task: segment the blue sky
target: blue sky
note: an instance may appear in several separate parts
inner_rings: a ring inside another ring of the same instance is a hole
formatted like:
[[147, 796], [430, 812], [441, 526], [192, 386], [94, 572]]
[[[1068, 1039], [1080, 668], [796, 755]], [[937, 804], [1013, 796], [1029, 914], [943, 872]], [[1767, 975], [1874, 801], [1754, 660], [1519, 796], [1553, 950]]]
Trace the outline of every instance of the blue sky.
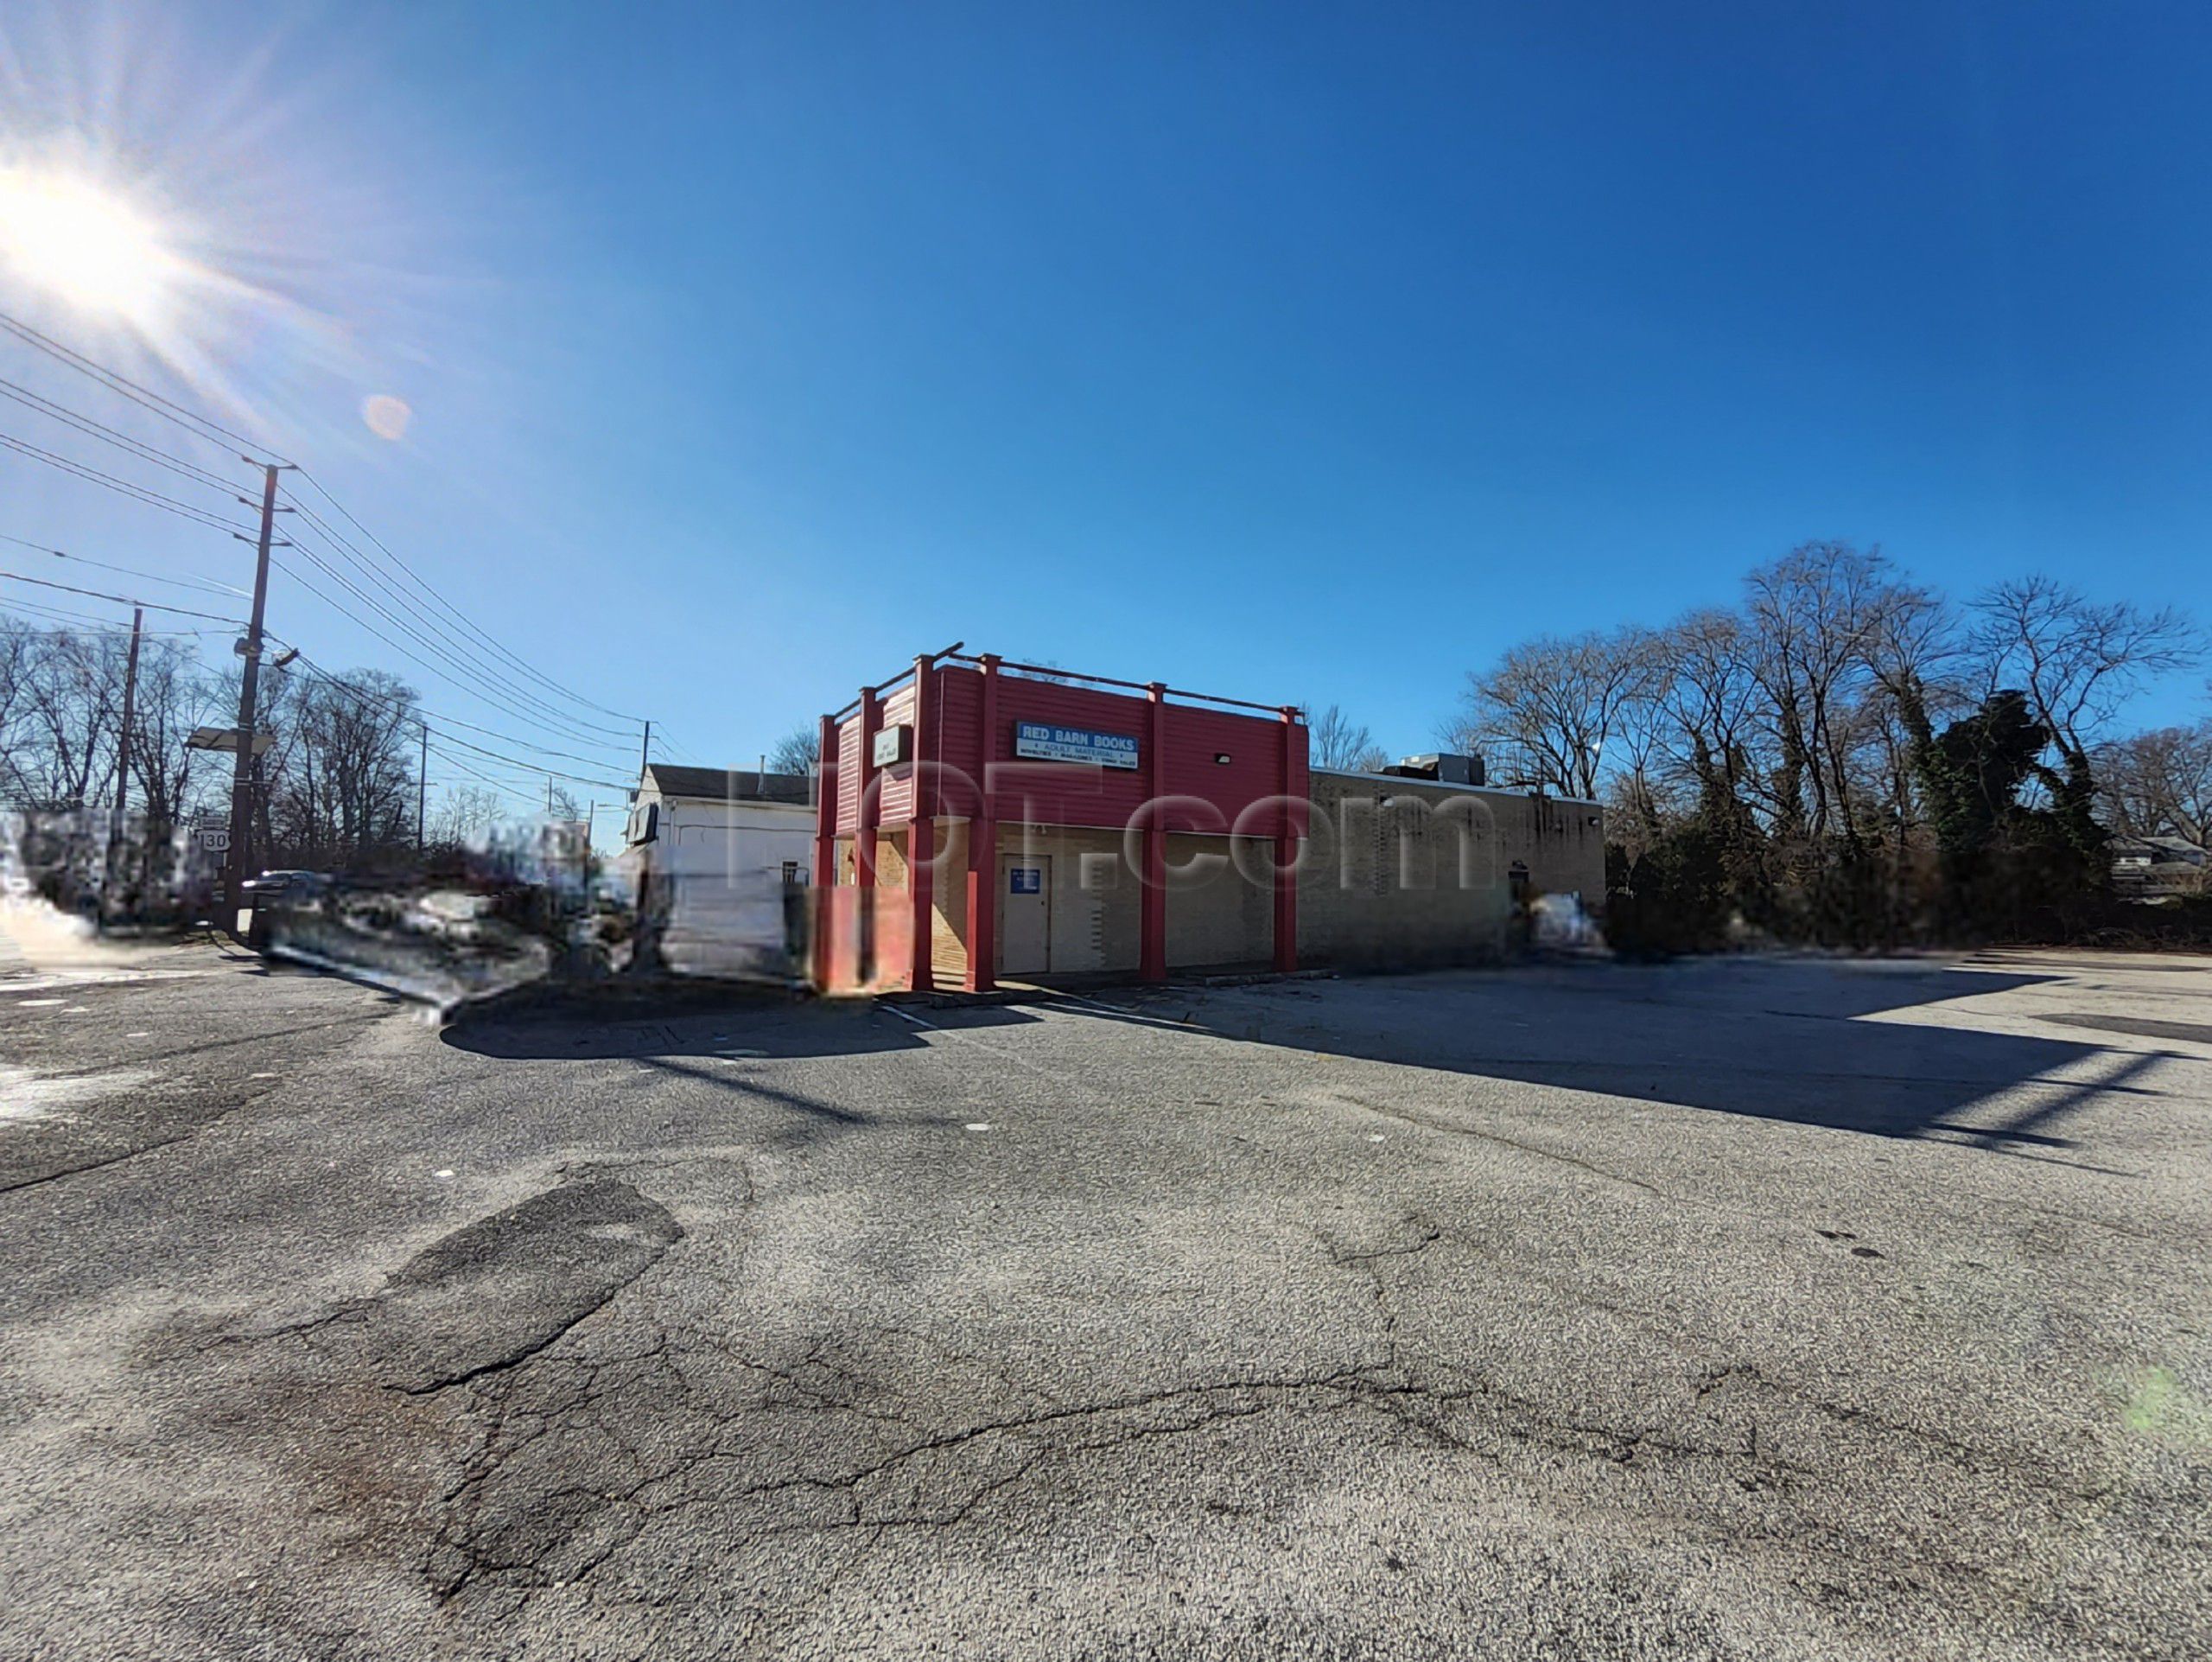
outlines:
[[[951, 642], [1262, 700], [1338, 701], [1393, 750], [1429, 748], [1468, 671], [1521, 635], [1666, 617], [1732, 595], [1745, 569], [1813, 537], [1871, 542], [1956, 594], [2026, 570], [2212, 617], [2206, 456], [2212, 435], [2212, 14], [2191, 6], [1162, 8], [418, 5], [54, 7], [0, 0], [16, 124], [91, 127], [216, 250], [291, 301], [273, 323], [229, 307], [198, 343], [202, 392], [235, 400], [474, 618], [601, 704], [658, 718], [697, 760], [738, 762], [918, 652]], [[11, 462], [0, 464], [0, 531], [235, 576], [245, 551], [225, 538]], [[409, 665], [281, 582], [271, 622], [327, 663]], [[404, 441], [375, 438], [357, 413], [372, 392], [404, 398], [416, 414]], [[2144, 720], [2199, 713], [2201, 676], [2144, 700]], [[429, 704], [484, 720], [483, 706], [418, 675]], [[102, 337], [50, 308], [28, 314], [92, 348]]]

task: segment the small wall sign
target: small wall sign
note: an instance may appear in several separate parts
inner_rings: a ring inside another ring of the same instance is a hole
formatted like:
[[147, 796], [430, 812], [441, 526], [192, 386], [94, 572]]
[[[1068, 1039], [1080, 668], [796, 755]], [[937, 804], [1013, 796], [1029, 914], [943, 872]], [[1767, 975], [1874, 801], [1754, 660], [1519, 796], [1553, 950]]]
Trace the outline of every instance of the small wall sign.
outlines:
[[1137, 737], [1023, 721], [1015, 724], [1014, 753], [1017, 757], [1083, 763], [1133, 771], [1139, 767], [1139, 746]]
[[912, 753], [911, 742], [912, 728], [910, 724], [899, 723], [878, 729], [873, 737], [871, 757], [874, 767], [883, 767], [900, 765], [910, 760]]
[[1009, 871], [1009, 892], [1015, 895], [1041, 895], [1041, 868], [1010, 867]]

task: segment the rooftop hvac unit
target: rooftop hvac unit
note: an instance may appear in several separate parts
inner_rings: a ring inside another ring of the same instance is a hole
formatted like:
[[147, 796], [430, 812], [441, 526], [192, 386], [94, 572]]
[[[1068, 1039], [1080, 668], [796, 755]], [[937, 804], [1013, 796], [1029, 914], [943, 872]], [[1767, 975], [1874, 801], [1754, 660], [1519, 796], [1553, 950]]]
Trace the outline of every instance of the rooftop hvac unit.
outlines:
[[1481, 756], [1448, 753], [1410, 756], [1402, 758], [1398, 768], [1409, 776], [1433, 779], [1439, 782], [1468, 786], [1482, 786], [1487, 781], [1484, 761]]

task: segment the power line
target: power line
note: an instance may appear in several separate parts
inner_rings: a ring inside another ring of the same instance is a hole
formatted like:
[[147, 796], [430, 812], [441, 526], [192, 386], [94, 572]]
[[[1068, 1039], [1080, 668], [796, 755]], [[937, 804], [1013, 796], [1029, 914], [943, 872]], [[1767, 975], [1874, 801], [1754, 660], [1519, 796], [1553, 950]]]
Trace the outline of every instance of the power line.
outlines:
[[0, 378], [0, 398], [6, 398], [88, 435], [112, 443], [143, 460], [149, 461], [193, 481], [234, 495], [239, 487], [236, 482], [138, 440], [119, 430], [47, 398], [16, 383]]
[[[257, 452], [266, 449], [256, 441], [111, 370], [3, 311], [0, 328], [208, 443], [227, 441]], [[412, 583], [499, 658], [532, 680], [577, 705], [625, 723], [641, 720], [594, 703], [546, 675], [467, 618], [367, 527], [315, 476], [296, 468], [346, 521]], [[566, 734], [596, 748], [592, 731], [627, 740], [627, 734], [564, 713], [540, 696], [509, 687], [501, 691], [547, 713], [537, 716], [498, 697], [467, 685], [393, 640], [289, 567], [279, 568], [350, 620], [424, 668], [531, 726]], [[198, 481], [232, 492], [237, 487], [219, 475], [23, 388], [5, 396]], [[2, 434], [1, 445], [148, 504], [244, 537], [241, 528], [168, 496]], [[354, 564], [454, 646], [457, 640], [383, 579], [359, 549], [287, 489], [289, 501], [342, 557], [349, 551]], [[407, 627], [385, 607], [306, 548], [299, 549], [303, 557], [388, 621]], [[622, 791], [626, 786], [556, 773], [558, 776]], [[455, 657], [455, 666], [470, 670], [465, 659]], [[485, 685], [498, 685], [475, 672]]]
[[[410, 706], [418, 716], [433, 720], [442, 728], [458, 727], [542, 754], [594, 767], [604, 767], [604, 759], [578, 755], [540, 745], [537, 741], [519, 738], [429, 709], [417, 702]], [[299, 660], [329, 682], [362, 697], [398, 705], [399, 702], [335, 676], [302, 654]]]
[[[481, 699], [526, 724], [556, 731], [563, 730], [480, 685], [471, 685], [409, 648], [328, 595], [291, 566], [282, 562], [271, 563], [329, 606], [404, 657], [465, 693]], [[296, 550], [327, 576], [365, 601], [370, 598], [309, 550], [300, 546]], [[564, 733], [564, 736], [581, 737], [592, 743], [588, 736]]]
[[505, 755], [448, 735], [440, 735], [441, 742], [456, 746], [490, 761], [504, 763], [529, 774], [620, 791], [626, 791], [629, 787], [617, 782], [540, 766], [522, 759]]
[[434, 737], [426, 748], [444, 767], [467, 779], [508, 792], [535, 806], [540, 799], [539, 792], [547, 776], [542, 774], [530, 775], [531, 784], [538, 788], [528, 788], [515, 782], [512, 778], [503, 779], [473, 764], [470, 759], [455, 755], [444, 749]]
[[334, 674], [302, 653], [298, 661], [318, 678], [348, 692], [404, 712], [414, 719], [435, 721], [432, 748], [440, 742], [453, 744], [487, 758], [508, 763], [534, 775], [545, 775], [624, 790], [629, 787], [542, 766], [491, 750], [452, 735], [447, 729], [460, 725], [513, 744], [523, 744], [544, 755], [577, 761], [587, 766], [601, 766], [594, 760], [542, 748], [447, 716], [420, 705], [363, 687]]
[[5, 533], [0, 533], [0, 540], [60, 559], [175, 586], [243, 598], [247, 597], [247, 591], [206, 579], [189, 576], [164, 576], [78, 555]]
[[[303, 468], [299, 475], [313, 486], [332, 507], [414, 583], [497, 653], [553, 691], [579, 704], [619, 720], [636, 723], [645, 719], [611, 710], [589, 700], [543, 674], [502, 645], [460, 611], [345, 507], [319, 480]], [[286, 490], [287, 499], [311, 518], [315, 517], [293, 491]]]
[[10, 571], [0, 570], [0, 579], [10, 579], [80, 595], [106, 600], [116, 603], [144, 607], [149, 609], [213, 621], [235, 628], [245, 627], [236, 621], [206, 613], [140, 601], [134, 598], [83, 589]]
[[682, 742], [664, 725], [656, 723], [656, 736], [664, 747], [680, 759], [688, 759], [694, 766], [712, 767]]
[[[94, 362], [4, 312], [0, 312], [0, 326], [31, 346], [191, 432], [206, 442], [217, 443], [213, 435], [256, 451], [265, 451], [266, 447]], [[273, 458], [281, 462], [289, 460], [280, 455]]]
[[[469, 780], [537, 806], [539, 800], [536, 793], [466, 767], [442, 752], [433, 744], [429, 751], [447, 767]], [[450, 779], [440, 782], [448, 791], [454, 788]]]
[[[537, 723], [582, 742], [601, 745], [593, 734], [607, 734], [627, 744], [628, 734], [565, 713], [528, 691], [497, 681], [475, 666], [476, 652], [418, 606], [355, 552], [350, 563], [409, 610], [417, 621], [453, 653], [453, 662], [465, 669], [472, 678], [497, 687], [501, 695], [512, 702], [543, 711], [543, 717]], [[373, 609], [403, 629], [412, 627], [378, 600], [303, 548], [301, 551]], [[334, 557], [346, 559], [345, 549], [353, 546], [334, 534], [313, 510], [302, 506], [299, 511], [305, 521], [327, 540]]]
[[75, 475], [215, 529], [229, 531], [242, 537], [248, 534], [239, 526], [188, 504], [3, 434], [0, 434], [0, 444]]
[[[11, 598], [0, 615], [26, 614], [79, 626], [80, 633], [122, 638], [129, 636], [133, 631], [116, 620]], [[182, 629], [169, 630], [142, 629], [137, 633], [147, 638], [181, 639], [232, 634], [228, 629]]]

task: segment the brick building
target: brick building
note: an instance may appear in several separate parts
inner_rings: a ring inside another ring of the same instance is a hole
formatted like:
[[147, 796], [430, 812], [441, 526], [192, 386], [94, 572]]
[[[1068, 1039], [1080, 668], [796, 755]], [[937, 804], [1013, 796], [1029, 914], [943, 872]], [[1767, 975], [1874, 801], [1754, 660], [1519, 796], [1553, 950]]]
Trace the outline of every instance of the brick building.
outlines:
[[1178, 969], [1338, 964], [1382, 967], [1466, 961], [1497, 952], [1520, 895], [1573, 890], [1594, 900], [1603, 885], [1603, 826], [1597, 806], [1408, 778], [1310, 771], [1306, 724], [1295, 710], [963, 655], [957, 650], [925, 657], [821, 723], [823, 774], [815, 835], [816, 980], [827, 988], [990, 988], [999, 977], [1116, 972], [1156, 980]]

